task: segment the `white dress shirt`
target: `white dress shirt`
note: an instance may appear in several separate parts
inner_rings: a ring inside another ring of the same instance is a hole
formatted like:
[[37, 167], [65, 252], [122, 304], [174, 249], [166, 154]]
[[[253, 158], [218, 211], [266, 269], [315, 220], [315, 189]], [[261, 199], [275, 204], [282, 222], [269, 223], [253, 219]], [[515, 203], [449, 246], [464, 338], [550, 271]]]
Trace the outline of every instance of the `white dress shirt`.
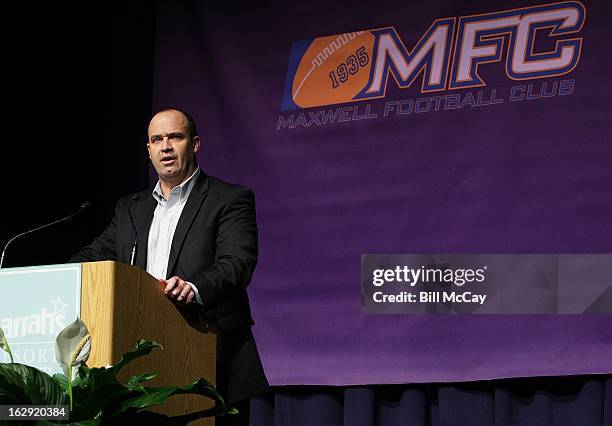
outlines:
[[[179, 185], [174, 187], [170, 192], [168, 199], [164, 198], [160, 182], [158, 181], [152, 193], [153, 197], [157, 202], [152, 223], [149, 230], [147, 254], [147, 262], [146, 271], [153, 276], [159, 279], [167, 279], [167, 270], [170, 251], [174, 235], [179, 219], [199, 173], [199, 167], [192, 175]], [[194, 289], [196, 302], [202, 304], [202, 302], [198, 291], [194, 284], [187, 282]]]

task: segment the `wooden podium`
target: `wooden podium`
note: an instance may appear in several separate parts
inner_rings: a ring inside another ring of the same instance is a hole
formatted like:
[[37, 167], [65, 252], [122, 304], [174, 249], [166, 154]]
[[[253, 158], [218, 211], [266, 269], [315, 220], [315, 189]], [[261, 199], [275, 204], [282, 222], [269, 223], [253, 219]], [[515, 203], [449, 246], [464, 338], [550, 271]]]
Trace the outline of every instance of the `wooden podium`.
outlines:
[[[158, 372], [160, 376], [144, 384], [152, 386], [185, 385], [201, 377], [215, 384], [216, 334], [199, 331], [191, 326], [175, 306], [163, 293], [163, 286], [153, 277], [140, 268], [110, 261], [81, 263], [81, 318], [89, 329], [91, 337], [91, 354], [87, 364], [91, 367], [115, 364], [126, 351], [133, 349], [139, 339], [153, 340], [161, 344], [164, 350], [154, 349], [151, 353], [128, 364], [119, 375], [119, 380], [124, 383], [131, 375]], [[185, 414], [211, 407], [215, 404], [205, 397], [194, 395], [172, 396], [158, 411], [170, 415]], [[214, 425], [214, 419], [202, 419], [197, 424]]]

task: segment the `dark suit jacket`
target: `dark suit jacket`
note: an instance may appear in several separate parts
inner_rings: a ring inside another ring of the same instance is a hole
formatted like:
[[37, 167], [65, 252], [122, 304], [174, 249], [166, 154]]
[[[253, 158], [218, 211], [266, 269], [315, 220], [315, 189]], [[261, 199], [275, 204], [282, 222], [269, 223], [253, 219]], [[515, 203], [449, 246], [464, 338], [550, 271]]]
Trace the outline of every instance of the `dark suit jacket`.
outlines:
[[[267, 383], [250, 329], [253, 323], [246, 288], [250, 281], [257, 262], [258, 252], [254, 194], [247, 188], [227, 183], [207, 175], [201, 170], [190, 194], [177, 225], [170, 250], [167, 278], [175, 275], [196, 285], [204, 305], [191, 304], [184, 312], [188, 317], [218, 328], [217, 385], [229, 402], [234, 402], [266, 391]], [[136, 200], [131, 196], [124, 197], [118, 202], [113, 219], [104, 232], [89, 245], [81, 249], [70, 261], [77, 262], [112, 260], [129, 263], [135, 235], [128, 209], [131, 211], [138, 234], [138, 248], [135, 265], [146, 268], [148, 234], [157, 202], [152, 196], [150, 189], [137, 194]]]

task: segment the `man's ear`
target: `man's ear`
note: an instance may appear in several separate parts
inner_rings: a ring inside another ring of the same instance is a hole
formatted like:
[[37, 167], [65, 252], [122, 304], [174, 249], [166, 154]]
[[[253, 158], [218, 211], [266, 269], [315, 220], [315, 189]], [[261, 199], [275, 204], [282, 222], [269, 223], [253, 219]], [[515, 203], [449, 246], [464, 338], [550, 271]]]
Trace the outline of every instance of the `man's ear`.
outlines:
[[199, 151], [201, 144], [201, 142], [199, 136], [195, 136], [192, 141], [193, 145], [193, 153], [195, 154]]
[[146, 145], [147, 146], [148, 156], [150, 160], [151, 158], [151, 154], [150, 145], [148, 141]]

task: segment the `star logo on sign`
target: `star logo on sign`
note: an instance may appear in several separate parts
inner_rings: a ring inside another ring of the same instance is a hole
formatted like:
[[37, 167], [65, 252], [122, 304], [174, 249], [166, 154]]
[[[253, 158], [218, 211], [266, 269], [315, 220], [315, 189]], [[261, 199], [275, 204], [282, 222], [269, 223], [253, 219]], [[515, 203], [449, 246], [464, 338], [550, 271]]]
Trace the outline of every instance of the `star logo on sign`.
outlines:
[[68, 304], [62, 302], [60, 298], [59, 297], [55, 299], [51, 299], [50, 301], [53, 306], [54, 310], [54, 314], [59, 314], [57, 313], [65, 314], [66, 306], [67, 308]]

